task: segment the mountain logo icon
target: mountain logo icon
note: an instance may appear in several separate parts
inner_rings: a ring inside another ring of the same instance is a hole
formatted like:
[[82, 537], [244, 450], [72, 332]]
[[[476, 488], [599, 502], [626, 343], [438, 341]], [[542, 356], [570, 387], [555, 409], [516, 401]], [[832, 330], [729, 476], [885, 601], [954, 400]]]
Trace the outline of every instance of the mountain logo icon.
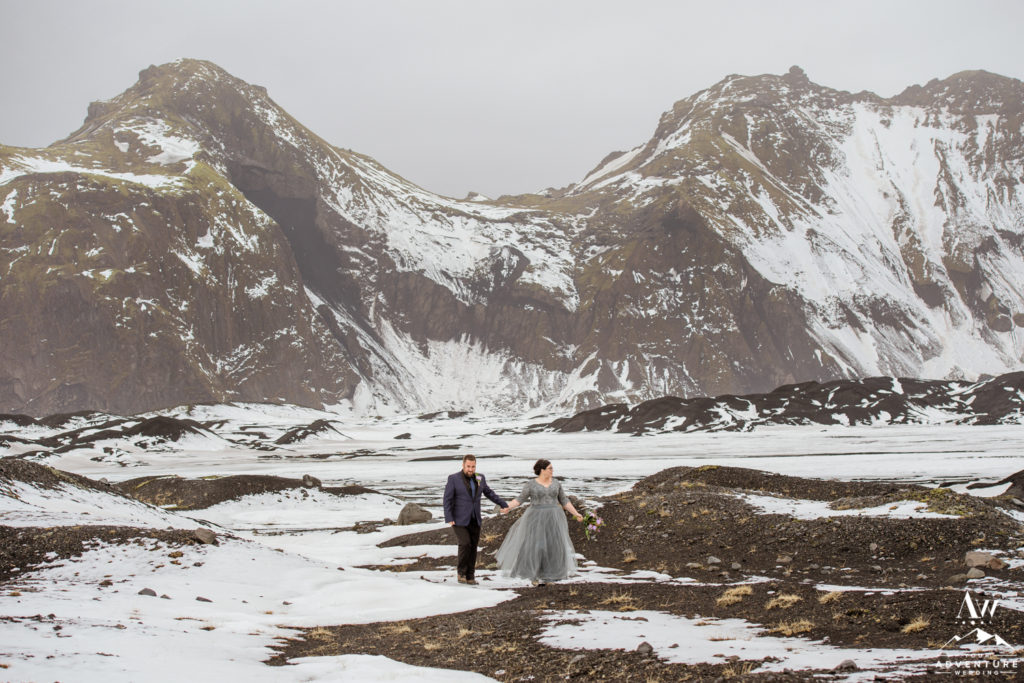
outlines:
[[949, 647], [957, 648], [965, 644], [972, 644], [1013, 648], [1009, 643], [999, 636], [993, 633], [989, 633], [980, 628], [976, 628], [963, 636], [955, 636], [945, 643], [941, 649], [945, 649]]

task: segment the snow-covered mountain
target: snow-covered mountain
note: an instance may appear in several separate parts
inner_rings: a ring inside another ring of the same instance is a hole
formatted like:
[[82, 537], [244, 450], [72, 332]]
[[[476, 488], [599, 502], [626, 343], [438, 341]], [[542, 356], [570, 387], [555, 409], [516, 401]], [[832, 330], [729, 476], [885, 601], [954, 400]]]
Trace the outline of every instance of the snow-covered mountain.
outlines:
[[208, 62], [183, 60], [141, 72], [139, 82], [111, 101], [93, 104], [81, 130], [43, 150], [0, 147], [0, 410], [40, 414], [89, 408], [126, 413], [197, 401], [280, 400], [314, 406], [345, 403], [364, 413], [458, 408], [516, 411], [545, 406], [579, 409], [662, 396], [758, 392], [789, 382], [881, 374], [965, 378], [1020, 369], [1023, 349], [1015, 328], [1024, 322], [1024, 212], [1017, 189], [1023, 179], [1021, 134], [1024, 83], [978, 71], [911, 88], [892, 100], [817, 87], [795, 68], [783, 76], [733, 77], [678, 103], [663, 116], [651, 140], [626, 153], [611, 155], [578, 184], [539, 195], [457, 200], [431, 194], [355, 152], [331, 146], [289, 116], [259, 87], [244, 83]]
[[685, 357], [691, 346], [710, 347], [686, 367], [711, 365], [716, 374], [695, 374], [697, 392], [713, 385], [725, 392], [789, 371], [795, 380], [824, 376], [972, 377], [1020, 368], [1023, 338], [1015, 331], [1022, 322], [1024, 209], [1018, 189], [1024, 177], [1021, 142], [1024, 83], [983, 72], [966, 72], [910, 89], [888, 101], [869, 93], [853, 95], [814, 85], [796, 66], [785, 76], [731, 77], [679, 103], [663, 116], [653, 139], [606, 161], [564, 195], [599, 205], [625, 233], [637, 225], [637, 216], [650, 211], [662, 227], [686, 232], [686, 245], [710, 240], [721, 255], [695, 254], [682, 268], [648, 257], [625, 263], [617, 249], [601, 257], [604, 269], [622, 269], [648, 284], [638, 292], [649, 308], [637, 320], [666, 315], [665, 296], [676, 283], [675, 315], [692, 321], [674, 348]]

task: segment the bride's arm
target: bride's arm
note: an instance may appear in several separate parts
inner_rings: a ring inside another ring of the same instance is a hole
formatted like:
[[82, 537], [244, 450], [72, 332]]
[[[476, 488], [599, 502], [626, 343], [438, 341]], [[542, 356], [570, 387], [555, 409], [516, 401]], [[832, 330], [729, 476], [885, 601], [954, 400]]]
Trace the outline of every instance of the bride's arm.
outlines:
[[558, 494], [560, 502], [563, 502], [563, 507], [578, 521], [582, 521], [583, 519], [582, 515], [576, 510], [572, 503], [568, 498], [560, 484]]
[[528, 481], [523, 487], [519, 496], [520, 497], [509, 502], [507, 507], [501, 510], [501, 514], [505, 514], [523, 503], [519, 500], [528, 501], [530, 496], [529, 483]]

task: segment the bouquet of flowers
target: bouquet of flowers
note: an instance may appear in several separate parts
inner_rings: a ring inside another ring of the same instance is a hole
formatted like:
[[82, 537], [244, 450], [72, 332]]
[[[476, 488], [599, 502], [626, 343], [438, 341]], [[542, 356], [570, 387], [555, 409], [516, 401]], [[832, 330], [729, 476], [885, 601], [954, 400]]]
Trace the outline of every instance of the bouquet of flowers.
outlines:
[[603, 519], [590, 512], [583, 512], [583, 518], [584, 532], [587, 539], [592, 540], [597, 534], [601, 526], [603, 526]]

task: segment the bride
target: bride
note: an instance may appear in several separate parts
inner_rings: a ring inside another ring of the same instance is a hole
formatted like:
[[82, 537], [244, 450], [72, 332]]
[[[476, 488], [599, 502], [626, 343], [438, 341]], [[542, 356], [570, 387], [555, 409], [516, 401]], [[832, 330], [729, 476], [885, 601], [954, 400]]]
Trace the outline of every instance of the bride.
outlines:
[[496, 555], [498, 566], [504, 575], [529, 579], [536, 585], [563, 579], [576, 573], [575, 551], [569, 536], [567, 523], [562, 507], [579, 521], [583, 519], [568, 499], [560, 483], [553, 479], [553, 467], [549, 460], [541, 459], [535, 463], [534, 470], [538, 477], [525, 483], [519, 496], [510, 502], [508, 510], [528, 502], [532, 503], [521, 518], [512, 525]]

